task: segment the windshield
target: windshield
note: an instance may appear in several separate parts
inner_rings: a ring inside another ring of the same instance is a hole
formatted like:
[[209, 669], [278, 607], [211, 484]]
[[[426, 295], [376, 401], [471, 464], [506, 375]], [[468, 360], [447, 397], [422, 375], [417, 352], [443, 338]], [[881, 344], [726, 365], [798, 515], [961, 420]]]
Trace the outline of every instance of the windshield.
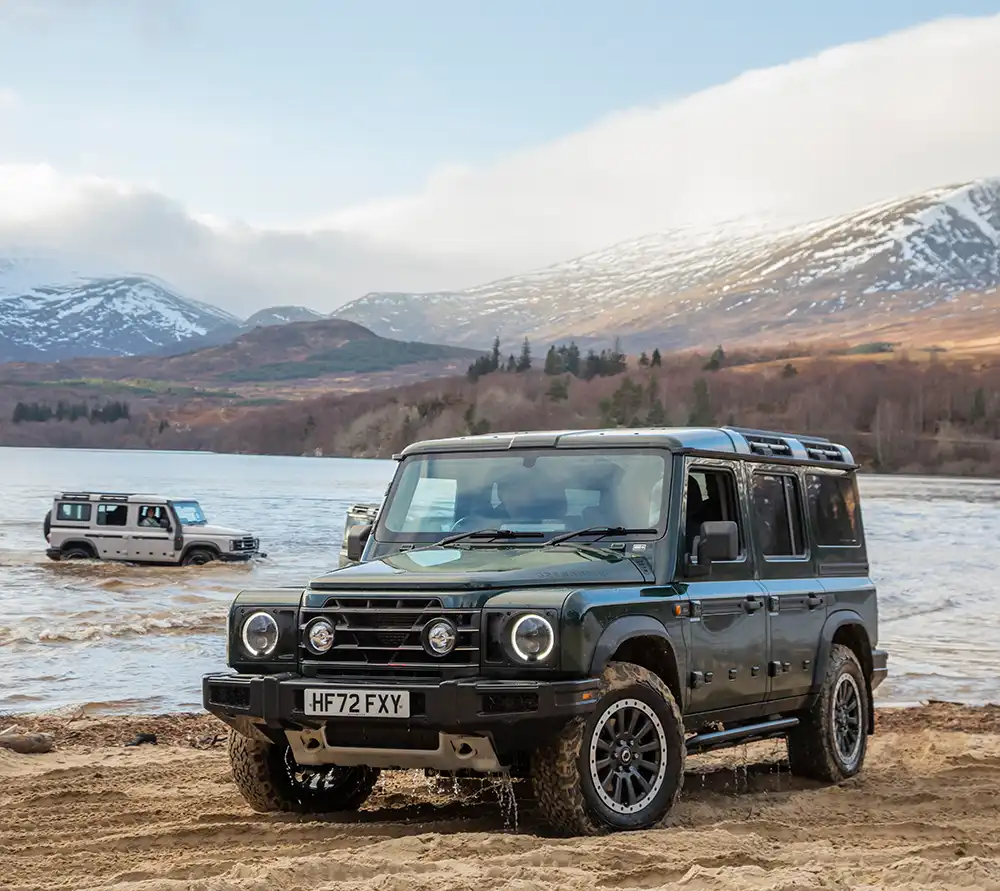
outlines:
[[405, 459], [380, 518], [380, 538], [414, 541], [435, 540], [448, 533], [492, 529], [558, 534], [570, 530], [599, 526], [621, 526], [631, 529], [663, 528], [662, 497], [668, 457], [664, 452], [639, 450], [551, 450], [415, 456]]
[[182, 501], [180, 502], [173, 502], [173, 506], [176, 513], [181, 524], [185, 526], [195, 526], [204, 525], [208, 522], [198, 502], [194, 501]]

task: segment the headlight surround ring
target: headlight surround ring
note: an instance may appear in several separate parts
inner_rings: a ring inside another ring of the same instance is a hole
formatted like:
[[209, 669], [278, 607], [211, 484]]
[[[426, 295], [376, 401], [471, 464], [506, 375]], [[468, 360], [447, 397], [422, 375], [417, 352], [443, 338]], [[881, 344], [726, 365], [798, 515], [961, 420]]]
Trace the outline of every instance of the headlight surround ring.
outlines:
[[[551, 622], [544, 616], [535, 612], [527, 612], [519, 615], [509, 623], [506, 643], [509, 651], [522, 664], [533, 664], [543, 662], [552, 654], [555, 646], [555, 630]], [[531, 637], [539, 638], [532, 643]]]
[[[263, 658], [271, 655], [276, 650], [280, 635], [279, 627], [275, 618], [271, 613], [263, 611], [256, 611], [244, 620], [241, 627], [240, 638], [244, 651], [253, 658]], [[251, 643], [251, 635], [257, 636], [255, 643]], [[252, 628], [252, 624], [256, 624], [257, 628]]]

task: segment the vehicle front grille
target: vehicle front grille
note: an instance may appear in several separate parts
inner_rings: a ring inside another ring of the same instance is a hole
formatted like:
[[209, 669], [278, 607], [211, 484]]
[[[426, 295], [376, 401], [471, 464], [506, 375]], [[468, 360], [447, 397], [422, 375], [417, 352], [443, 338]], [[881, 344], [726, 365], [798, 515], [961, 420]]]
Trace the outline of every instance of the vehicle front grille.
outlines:
[[257, 539], [251, 536], [246, 536], [241, 539], [234, 539], [232, 542], [232, 549], [245, 551], [250, 550], [255, 550], [258, 544]]
[[[303, 610], [301, 618], [302, 628], [319, 615], [330, 619], [335, 628], [334, 645], [326, 654], [317, 655], [302, 646], [303, 661], [315, 667], [318, 674], [329, 676], [341, 673], [345, 675], [436, 676], [449, 669], [478, 668], [480, 659], [480, 631], [481, 609], [445, 609], [439, 599], [422, 597], [386, 598], [338, 597], [328, 599], [323, 607]], [[442, 657], [426, 652], [422, 642], [422, 632], [427, 625], [437, 618], [447, 618], [457, 629], [456, 645], [450, 653]]]

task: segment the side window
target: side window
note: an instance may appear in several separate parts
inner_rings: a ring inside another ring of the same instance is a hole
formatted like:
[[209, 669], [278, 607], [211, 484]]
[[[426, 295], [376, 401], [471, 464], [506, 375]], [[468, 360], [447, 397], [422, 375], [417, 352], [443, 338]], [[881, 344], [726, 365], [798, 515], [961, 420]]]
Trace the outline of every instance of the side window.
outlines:
[[858, 526], [858, 506], [854, 480], [847, 476], [824, 474], [809, 474], [806, 479], [810, 514], [816, 540], [819, 546], [846, 547], [858, 545], [860, 541]]
[[168, 518], [165, 507], [161, 505], [141, 505], [138, 510], [138, 517], [137, 522], [140, 527], [156, 528], [165, 529], [169, 524]]
[[58, 521], [79, 522], [90, 522], [92, 508], [89, 503], [78, 503], [59, 503], [56, 516]]
[[693, 468], [688, 475], [686, 499], [685, 540], [685, 552], [691, 554], [695, 537], [700, 533], [701, 524], [705, 522], [722, 521], [732, 521], [737, 524], [739, 531], [740, 550], [742, 555], [744, 548], [745, 537], [739, 514], [739, 506], [735, 478], [732, 473], [724, 470]]
[[99, 504], [97, 511], [97, 525], [102, 526], [126, 526], [128, 510], [127, 505], [121, 504]]
[[798, 482], [795, 476], [757, 472], [752, 475], [753, 522], [762, 555], [766, 557], [783, 557], [802, 556], [806, 553], [800, 506]]

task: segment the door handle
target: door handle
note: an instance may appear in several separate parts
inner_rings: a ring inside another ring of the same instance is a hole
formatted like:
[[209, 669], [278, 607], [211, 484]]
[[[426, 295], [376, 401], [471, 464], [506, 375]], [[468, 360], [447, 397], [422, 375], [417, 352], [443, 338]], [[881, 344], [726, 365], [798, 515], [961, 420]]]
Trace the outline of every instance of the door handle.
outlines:
[[747, 612], [750, 613], [756, 612], [762, 608], [764, 604], [762, 600], [756, 598], [756, 596], [748, 596], [744, 602], [744, 607]]
[[822, 605], [824, 601], [822, 595], [810, 594], [807, 598], [807, 604], [810, 609], [814, 609]]

